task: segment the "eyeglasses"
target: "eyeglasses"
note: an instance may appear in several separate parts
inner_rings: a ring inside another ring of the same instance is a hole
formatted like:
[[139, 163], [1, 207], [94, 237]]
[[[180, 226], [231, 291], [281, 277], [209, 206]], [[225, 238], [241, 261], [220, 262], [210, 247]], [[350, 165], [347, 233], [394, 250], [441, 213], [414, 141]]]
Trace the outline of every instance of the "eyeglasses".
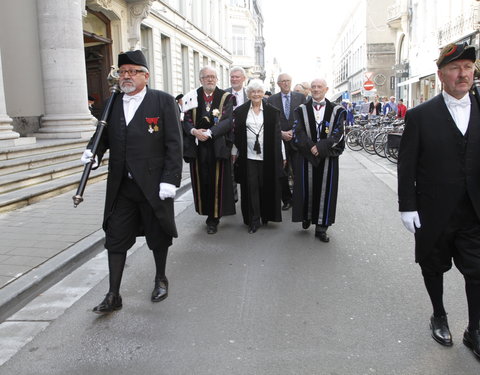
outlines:
[[130, 76], [136, 76], [138, 72], [139, 73], [147, 73], [146, 71], [142, 70], [133, 69], [125, 70], [122, 69], [117, 71], [120, 76], [124, 76], [127, 72], [129, 75]]
[[217, 77], [213, 75], [208, 75], [210, 76], [204, 76], [200, 78], [203, 79], [207, 79], [207, 80], [209, 79], [213, 80], [218, 78]]

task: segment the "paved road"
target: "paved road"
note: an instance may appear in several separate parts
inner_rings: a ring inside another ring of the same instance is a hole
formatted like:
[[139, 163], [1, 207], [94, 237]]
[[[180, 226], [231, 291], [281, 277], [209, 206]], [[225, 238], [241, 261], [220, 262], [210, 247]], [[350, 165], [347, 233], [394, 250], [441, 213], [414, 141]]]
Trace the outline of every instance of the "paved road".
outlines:
[[[305, 231], [285, 217], [283, 223], [269, 225], [253, 235], [248, 235], [239, 215], [222, 219], [218, 235], [205, 235], [204, 219], [195, 214], [192, 205], [184, 202], [184, 211], [176, 218], [181, 236], [175, 242], [169, 257], [167, 271], [171, 285], [170, 298], [156, 305], [149, 301], [154, 271], [152, 256], [144, 246], [129, 255], [122, 290], [124, 309], [107, 317], [99, 317], [89, 311], [100, 301], [108, 286], [104, 252], [72, 274], [65, 284], [44, 294], [45, 300], [29, 305], [10, 319], [12, 333], [33, 322], [37, 323], [37, 332], [32, 333], [33, 339], [0, 368], [0, 374], [252, 374], [271, 375], [298, 374], [343, 375], [376, 374], [427, 375], [431, 374], [472, 375], [479, 373], [480, 364], [460, 341], [465, 326], [466, 310], [462, 280], [457, 271], [447, 274], [445, 295], [455, 344], [452, 348], [441, 347], [430, 338], [428, 323], [430, 308], [418, 268], [413, 261], [413, 239], [403, 228], [398, 217], [393, 173], [387, 165], [372, 164], [370, 157], [347, 152], [342, 156], [340, 201], [336, 224], [330, 229], [331, 243], [325, 244], [313, 238], [313, 229]], [[61, 314], [53, 312], [52, 301], [65, 301]], [[69, 302], [67, 296], [79, 295]]]

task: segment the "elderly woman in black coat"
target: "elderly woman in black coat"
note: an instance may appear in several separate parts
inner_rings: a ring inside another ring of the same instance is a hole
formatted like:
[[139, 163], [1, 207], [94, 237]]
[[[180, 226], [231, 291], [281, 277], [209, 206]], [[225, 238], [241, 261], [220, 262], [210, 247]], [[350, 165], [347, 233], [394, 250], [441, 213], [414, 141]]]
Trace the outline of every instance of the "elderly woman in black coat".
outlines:
[[282, 168], [284, 157], [284, 153], [279, 120], [280, 111], [263, 100], [265, 89], [262, 81], [254, 78], [248, 85], [246, 90], [249, 100], [234, 111], [234, 142], [235, 146], [232, 152], [235, 163], [235, 181], [241, 185], [241, 209], [244, 223], [249, 226], [248, 233], [255, 233], [261, 225], [270, 221], [281, 222], [281, 192], [279, 179], [282, 174]]

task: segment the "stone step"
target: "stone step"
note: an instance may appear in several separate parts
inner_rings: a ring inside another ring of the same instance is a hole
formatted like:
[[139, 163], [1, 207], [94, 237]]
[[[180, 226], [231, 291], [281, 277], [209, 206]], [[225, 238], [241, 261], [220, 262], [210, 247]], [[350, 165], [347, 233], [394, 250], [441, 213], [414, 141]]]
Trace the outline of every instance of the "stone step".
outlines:
[[[83, 173], [84, 167], [79, 161], [79, 157], [75, 157], [75, 160], [55, 164], [17, 172], [5, 175], [0, 175], [0, 201], [2, 198], [2, 194], [15, 190], [21, 189], [33, 185], [42, 183], [74, 174], [79, 176]], [[106, 165], [108, 162], [108, 158], [102, 160], [102, 165]]]
[[[75, 194], [81, 177], [81, 173], [75, 173], [59, 178], [5, 193], [0, 195], [0, 213], [17, 209], [34, 203], [44, 199], [70, 191], [72, 191], [72, 198]], [[105, 164], [96, 170], [91, 172], [85, 192], [88, 194], [88, 184], [94, 183], [107, 178], [108, 168]], [[73, 199], [72, 201], [72, 209], [73, 207]]]
[[7, 147], [0, 147], [0, 169], [3, 165], [5, 160], [9, 160], [22, 157], [28, 157], [34, 155], [47, 154], [63, 150], [79, 148], [85, 149], [88, 141], [84, 139], [71, 139], [51, 140], [37, 139], [36, 143], [32, 144]]
[[73, 161], [77, 161], [77, 164], [80, 164], [80, 158], [85, 148], [83, 145], [82, 147], [70, 148], [63, 150], [46, 153], [23, 156], [1, 161], [0, 173], [0, 177], [11, 174], [24, 171], [28, 171], [65, 162]]

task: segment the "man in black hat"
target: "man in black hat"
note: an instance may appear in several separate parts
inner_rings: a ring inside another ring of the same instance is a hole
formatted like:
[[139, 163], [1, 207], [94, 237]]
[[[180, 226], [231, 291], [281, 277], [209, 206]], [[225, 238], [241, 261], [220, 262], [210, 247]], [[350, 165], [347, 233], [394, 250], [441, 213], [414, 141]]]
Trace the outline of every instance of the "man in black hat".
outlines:
[[462, 341], [480, 358], [480, 183], [480, 112], [476, 100], [469, 92], [473, 83], [476, 55], [475, 47], [462, 44], [450, 44], [441, 51], [437, 61], [438, 75], [444, 90], [432, 99], [407, 111], [405, 128], [400, 145], [398, 164], [398, 190], [400, 215], [406, 228], [415, 235], [415, 257], [421, 268], [425, 285], [433, 306], [433, 314], [430, 319], [431, 335], [437, 342], [450, 347], [453, 343], [443, 302], [443, 274], [452, 267], [452, 259], [464, 277], [469, 321]]
[[[122, 299], [119, 292], [127, 251], [135, 243], [136, 237], [144, 235], [148, 246], [153, 252], [156, 268], [154, 287], [151, 297], [152, 302], [159, 302], [168, 296], [168, 281], [165, 275], [165, 268], [168, 250], [172, 242], [172, 237], [177, 237], [174, 215], [173, 199], [181, 180], [182, 160], [182, 143], [178, 117], [178, 110], [173, 97], [165, 92], [149, 89], [147, 85], [149, 76], [148, 67], [145, 57], [141, 51], [129, 51], [118, 56], [119, 76], [119, 84], [123, 94], [117, 96], [107, 121], [108, 125], [103, 133], [99, 144], [94, 166], [99, 164], [106, 150], [110, 150], [109, 167], [103, 227], [106, 234], [105, 246], [108, 251], [109, 275], [110, 287], [105, 299], [92, 310], [100, 314], [109, 313], [122, 307]], [[82, 157], [83, 164], [92, 161], [92, 138]]]

